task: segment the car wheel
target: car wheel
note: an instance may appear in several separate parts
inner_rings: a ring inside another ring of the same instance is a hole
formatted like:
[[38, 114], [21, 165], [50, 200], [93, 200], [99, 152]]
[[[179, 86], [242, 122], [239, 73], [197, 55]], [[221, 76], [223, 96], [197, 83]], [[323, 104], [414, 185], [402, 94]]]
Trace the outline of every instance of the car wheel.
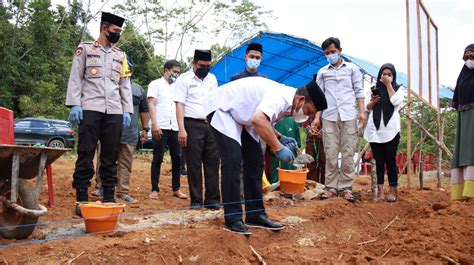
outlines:
[[65, 145], [63, 141], [58, 139], [54, 139], [49, 142], [48, 147], [55, 148], [65, 148]]

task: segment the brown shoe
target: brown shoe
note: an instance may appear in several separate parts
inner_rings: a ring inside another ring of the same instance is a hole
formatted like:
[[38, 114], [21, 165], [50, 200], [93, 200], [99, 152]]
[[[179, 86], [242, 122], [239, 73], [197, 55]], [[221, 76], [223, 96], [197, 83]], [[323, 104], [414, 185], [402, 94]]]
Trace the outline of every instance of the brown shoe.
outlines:
[[186, 199], [188, 198], [186, 194], [185, 194], [179, 190], [178, 190], [174, 192], [173, 191], [173, 196], [174, 196], [180, 199]]
[[384, 185], [377, 185], [377, 194], [376, 201], [383, 201], [385, 200], [384, 189]]
[[387, 199], [387, 201], [390, 202], [395, 202], [397, 201], [398, 193], [398, 187], [396, 186], [390, 186], [389, 196], [388, 194]]

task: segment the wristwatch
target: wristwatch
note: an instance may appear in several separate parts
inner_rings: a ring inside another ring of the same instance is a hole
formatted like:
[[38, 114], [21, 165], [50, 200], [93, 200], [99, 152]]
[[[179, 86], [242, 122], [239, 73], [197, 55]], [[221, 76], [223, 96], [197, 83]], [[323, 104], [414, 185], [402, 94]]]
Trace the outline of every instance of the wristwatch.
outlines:
[[146, 127], [144, 127], [143, 130], [147, 132], [151, 131], [150, 130], [150, 128]]

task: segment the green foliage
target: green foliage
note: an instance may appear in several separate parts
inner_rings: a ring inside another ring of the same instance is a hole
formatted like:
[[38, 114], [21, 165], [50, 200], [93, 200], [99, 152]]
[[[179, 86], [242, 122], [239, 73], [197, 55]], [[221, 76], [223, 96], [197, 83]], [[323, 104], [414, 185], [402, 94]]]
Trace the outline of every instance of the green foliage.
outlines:
[[[415, 99], [412, 105], [412, 109], [411, 113], [412, 117], [421, 123], [425, 128], [429, 130], [431, 134], [437, 137], [438, 135], [437, 114], [435, 110], [429, 107], [424, 103], [417, 99]], [[447, 101], [441, 101], [440, 103], [443, 108], [444, 126], [444, 137], [443, 141], [449, 150], [453, 150], [457, 123], [457, 112], [446, 107], [449, 102]], [[401, 139], [399, 147], [399, 151], [406, 152], [407, 144], [406, 116], [401, 112]], [[438, 146], [433, 140], [428, 137], [422, 144], [422, 153], [431, 153], [438, 154]], [[424, 132], [414, 123], [412, 121], [412, 131], [411, 135], [412, 139], [412, 152], [415, 146], [420, 140]], [[447, 160], [448, 156], [443, 153], [443, 160]]]
[[75, 2], [66, 9], [60, 5], [55, 9], [51, 8], [49, 1], [31, 1], [25, 6], [25, 2], [21, 1], [16, 5], [7, 6], [0, 6], [0, 75], [3, 77], [0, 82], [0, 105], [14, 110], [16, 117], [35, 116], [66, 119], [68, 110], [64, 105], [64, 101], [71, 62], [74, 50], [81, 38], [82, 28], [78, 23], [83, 17], [81, 3]]
[[[94, 40], [87, 32], [85, 25], [93, 18], [93, 14], [84, 11], [82, 1], [72, 1], [66, 6], [58, 5], [52, 6], [50, 1], [14, 1], [0, 6], [0, 77], [0, 106], [13, 109], [16, 119], [27, 116], [66, 119], [69, 111], [64, 104], [71, 64], [75, 49], [82, 39], [89, 41]], [[211, 47], [214, 61], [228, 51], [234, 43], [267, 27], [262, 21], [264, 17], [269, 17], [271, 13], [248, 1], [212, 1], [208, 2], [192, 1], [178, 1], [168, 6], [162, 1], [146, 1], [136, 5], [116, 6], [114, 10], [128, 18], [119, 45], [131, 58], [135, 67], [132, 80], [146, 88], [151, 81], [161, 77], [165, 60], [175, 58], [182, 62], [182, 72], [190, 69], [191, 58], [187, 57], [193, 49], [209, 47], [211, 41], [225, 40], [222, 44], [216, 44]], [[203, 41], [209, 42], [203, 45]]]

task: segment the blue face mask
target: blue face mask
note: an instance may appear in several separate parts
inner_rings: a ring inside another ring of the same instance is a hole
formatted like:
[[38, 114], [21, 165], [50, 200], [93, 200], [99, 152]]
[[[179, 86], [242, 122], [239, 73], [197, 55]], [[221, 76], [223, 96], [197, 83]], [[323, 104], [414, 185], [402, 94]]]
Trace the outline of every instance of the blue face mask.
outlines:
[[257, 69], [259, 67], [261, 60], [253, 59], [248, 59], [247, 62], [247, 67], [251, 69]]
[[337, 51], [337, 53], [326, 55], [326, 58], [328, 62], [332, 65], [336, 64], [339, 61], [340, 57], [339, 53]]

